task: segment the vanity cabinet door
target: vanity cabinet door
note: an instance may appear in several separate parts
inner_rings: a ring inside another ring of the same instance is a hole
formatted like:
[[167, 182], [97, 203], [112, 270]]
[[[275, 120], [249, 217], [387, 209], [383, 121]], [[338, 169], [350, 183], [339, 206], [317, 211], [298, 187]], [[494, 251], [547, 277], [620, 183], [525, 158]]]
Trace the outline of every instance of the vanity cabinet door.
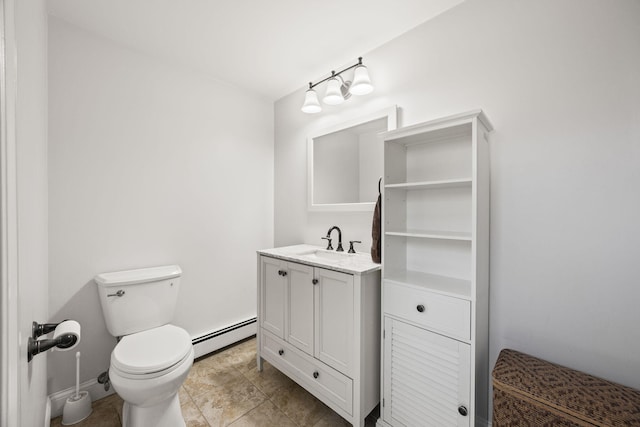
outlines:
[[330, 366], [348, 376], [352, 375], [353, 362], [354, 332], [354, 281], [352, 275], [319, 268], [315, 268], [315, 274], [317, 282], [315, 289], [316, 310], [315, 315], [315, 357]]
[[284, 274], [286, 264], [276, 259], [265, 257], [261, 257], [260, 279], [261, 287], [261, 307], [260, 326], [280, 338], [284, 339], [285, 301], [285, 295], [287, 287], [287, 280]]
[[314, 282], [313, 267], [301, 264], [291, 263], [287, 263], [289, 285], [287, 305], [288, 309], [287, 328], [287, 336], [286, 340], [291, 344], [313, 357], [314, 331]]

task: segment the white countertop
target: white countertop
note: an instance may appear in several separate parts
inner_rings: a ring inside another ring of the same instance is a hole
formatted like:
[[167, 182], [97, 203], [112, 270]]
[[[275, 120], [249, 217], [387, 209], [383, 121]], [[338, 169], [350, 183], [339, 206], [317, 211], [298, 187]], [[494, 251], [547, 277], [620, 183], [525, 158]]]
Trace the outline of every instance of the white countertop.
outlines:
[[270, 249], [258, 250], [257, 253], [263, 255], [275, 258], [302, 263], [313, 266], [325, 268], [346, 273], [359, 275], [381, 269], [381, 265], [373, 262], [369, 253], [362, 253], [350, 254], [343, 252], [328, 251], [322, 247], [305, 244], [296, 245]]

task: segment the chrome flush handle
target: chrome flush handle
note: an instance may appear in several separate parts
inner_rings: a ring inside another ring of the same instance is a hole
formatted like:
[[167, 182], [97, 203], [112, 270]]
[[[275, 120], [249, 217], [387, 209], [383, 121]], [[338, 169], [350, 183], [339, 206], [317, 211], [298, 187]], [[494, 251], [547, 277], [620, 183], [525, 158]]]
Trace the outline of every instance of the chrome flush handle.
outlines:
[[125, 291], [123, 290], [118, 290], [116, 293], [112, 294], [108, 294], [107, 297], [111, 297], [115, 296], [118, 297], [122, 297], [125, 293]]

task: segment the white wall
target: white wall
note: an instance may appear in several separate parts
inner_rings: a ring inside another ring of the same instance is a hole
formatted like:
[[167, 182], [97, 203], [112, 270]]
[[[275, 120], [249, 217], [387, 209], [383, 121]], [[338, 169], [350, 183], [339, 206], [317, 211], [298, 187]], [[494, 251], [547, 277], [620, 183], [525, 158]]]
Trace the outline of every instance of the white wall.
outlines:
[[44, 322], [48, 318], [47, 257], [47, 57], [47, 30], [45, 1], [15, 1], [15, 15], [17, 72], [16, 133], [17, 214], [19, 326], [21, 338], [20, 349], [20, 426], [38, 426], [43, 424], [45, 417], [47, 354], [37, 355], [31, 362], [27, 362], [27, 339], [31, 334], [31, 321]]
[[[348, 239], [360, 238], [370, 246], [370, 214], [310, 213], [306, 211], [305, 138], [308, 133], [346, 119], [393, 104], [401, 107], [400, 125], [406, 125], [482, 107], [496, 128], [491, 140], [491, 369], [501, 348], [511, 347], [640, 389], [640, 331], [638, 327], [640, 210], [640, 3], [634, 0], [492, 1], [470, 0], [369, 53], [362, 52], [376, 87], [374, 93], [311, 116], [300, 112], [304, 88], [276, 102], [275, 125], [275, 244], [317, 243], [331, 225], [338, 224]], [[315, 80], [325, 76], [301, 76], [301, 82]], [[327, 70], [340, 68], [342, 64], [327, 64]]]
[[[74, 318], [82, 324], [82, 381], [89, 380], [108, 368], [110, 353], [116, 340], [107, 333], [93, 278], [96, 273], [176, 263], [185, 271], [174, 323], [185, 328], [193, 337], [256, 316], [255, 251], [273, 244], [273, 106], [269, 102], [203, 75], [127, 49], [54, 18], [49, 19], [49, 122], [50, 310], [52, 320]], [[68, 353], [50, 354], [49, 393], [72, 386], [74, 358]]]

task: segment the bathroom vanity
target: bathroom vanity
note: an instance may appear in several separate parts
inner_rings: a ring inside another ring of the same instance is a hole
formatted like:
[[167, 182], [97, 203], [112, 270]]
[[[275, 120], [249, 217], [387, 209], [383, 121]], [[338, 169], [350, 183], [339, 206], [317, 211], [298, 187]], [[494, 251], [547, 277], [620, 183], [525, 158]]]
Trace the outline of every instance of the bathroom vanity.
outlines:
[[258, 251], [258, 334], [257, 363], [260, 371], [264, 359], [295, 381], [355, 426], [364, 426], [364, 419], [379, 402], [380, 370], [380, 265], [373, 263], [369, 254], [353, 254], [330, 251], [309, 244], [285, 247]]

